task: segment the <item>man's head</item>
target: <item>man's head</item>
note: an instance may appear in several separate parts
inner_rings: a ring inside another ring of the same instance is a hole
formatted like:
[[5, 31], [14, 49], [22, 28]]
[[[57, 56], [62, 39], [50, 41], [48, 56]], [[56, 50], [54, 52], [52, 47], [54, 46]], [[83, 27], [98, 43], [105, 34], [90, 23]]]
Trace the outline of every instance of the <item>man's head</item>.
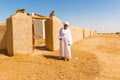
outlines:
[[63, 23], [64, 25], [64, 29], [67, 29], [68, 25], [69, 27], [69, 22], [65, 22]]

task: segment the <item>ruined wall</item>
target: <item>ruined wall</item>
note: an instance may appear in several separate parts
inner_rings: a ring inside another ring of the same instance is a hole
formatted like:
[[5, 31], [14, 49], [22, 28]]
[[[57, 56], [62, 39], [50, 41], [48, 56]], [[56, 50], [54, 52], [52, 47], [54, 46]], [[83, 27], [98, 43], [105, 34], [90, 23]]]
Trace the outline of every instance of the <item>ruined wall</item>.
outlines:
[[51, 19], [47, 20], [45, 22], [45, 42], [46, 48], [50, 49], [48, 50], [53, 50], [53, 30], [52, 23], [53, 23]]
[[[17, 13], [13, 15], [6, 20], [6, 24], [0, 24], [0, 49], [7, 49], [7, 50], [9, 54], [7, 55], [11, 55], [19, 53], [20, 54], [28, 54], [33, 52], [33, 34], [32, 23], [34, 23], [35, 37], [39, 37], [45, 39], [45, 44], [47, 49], [48, 48], [50, 50], [58, 50], [59, 48], [59, 43], [58, 34], [61, 27], [63, 27], [62, 21], [54, 15], [50, 16], [50, 19], [46, 20], [44, 25], [44, 20], [39, 20], [37, 19], [32, 21], [32, 17], [27, 15], [27, 14], [20, 10], [21, 11], [17, 11]], [[79, 28], [78, 27], [70, 26], [68, 27], [71, 29], [73, 42], [75, 42], [89, 37], [97, 34], [97, 32], [92, 30]]]
[[7, 49], [7, 43], [6, 39], [7, 39], [6, 35], [7, 27], [6, 29], [6, 24], [5, 23], [1, 23], [0, 26], [0, 49]]
[[90, 36], [93, 36], [94, 35], [94, 31], [92, 29], [90, 32]]
[[46, 47], [50, 50], [55, 50], [59, 48], [59, 44], [58, 35], [59, 29], [63, 26], [61, 20], [59, 19], [55, 16], [54, 15], [51, 19], [47, 20], [46, 19], [45, 26], [45, 39]]
[[[32, 32], [32, 18], [24, 13], [17, 13], [19, 14], [15, 14], [11, 16], [11, 17], [7, 19], [7, 34], [8, 35], [4, 38], [1, 37], [3, 36], [0, 36], [0, 39], [2, 39], [4, 40], [5, 41], [1, 43], [0, 47], [2, 50], [2, 48], [6, 49], [6, 47], [8, 48], [7, 49], [9, 53], [9, 55], [12, 55], [18, 53], [32, 53], [33, 49]], [[58, 33], [61, 27], [63, 27], [62, 21], [58, 18], [55, 16], [51, 16], [53, 17], [49, 17], [51, 18], [45, 21], [45, 40], [46, 48], [48, 48], [50, 50], [58, 50], [59, 48], [59, 44]], [[73, 42], [75, 42], [94, 35], [96, 34], [96, 32], [88, 29], [84, 29], [76, 27], [70, 26], [68, 27], [71, 29]], [[40, 22], [40, 24], [43, 23], [38, 20], [37, 20], [35, 24], [34, 25], [34, 26], [37, 25], [37, 27], [41, 25], [37, 24]], [[3, 32], [1, 32], [2, 34], [6, 29], [5, 27], [3, 31]], [[5, 40], [4, 39], [6, 39], [7, 36], [7, 41]], [[42, 28], [41, 31], [44, 31]], [[5, 42], [6, 44], [7, 42], [7, 47], [5, 43], [4, 45]], [[39, 31], [38, 32], [41, 34]], [[5, 36], [5, 33], [4, 34]]]
[[73, 42], [75, 42], [83, 39], [83, 29], [81, 28], [70, 26], [69, 25], [70, 30], [71, 30]]
[[91, 29], [90, 32], [90, 36], [94, 35], [93, 34]]
[[91, 34], [89, 29], [84, 29], [83, 32], [83, 38], [87, 38], [90, 37], [90, 33]]
[[58, 18], [54, 16], [53, 19], [53, 43], [54, 47], [53, 45], [53, 50], [55, 50], [59, 49], [59, 44], [58, 33], [61, 27], [63, 27], [62, 21]]
[[26, 14], [24, 13], [17, 13], [11, 16], [11, 17], [7, 19], [7, 48], [9, 55], [18, 54], [16, 53], [25, 54], [32, 53], [33, 49], [32, 44], [33, 46], [32, 41], [32, 18]]
[[7, 51], [10, 53], [8, 55], [12, 56], [13, 54], [13, 36], [12, 23], [12, 18], [10, 18], [6, 20], [7, 32], [6, 36], [7, 34]]
[[[58, 50], [59, 49], [59, 45], [58, 34], [60, 28], [63, 27], [62, 21], [58, 18], [55, 16], [51, 16], [53, 17], [49, 20], [47, 20], [45, 26], [46, 24], [45, 29], [46, 34], [45, 32], [46, 35], [44, 36], [46, 36], [45, 40], [46, 38], [45, 44], [46, 42], [46, 47], [50, 50]], [[75, 42], [81, 40], [85, 38], [87, 38], [94, 35], [95, 33], [96, 32], [88, 29], [77, 28], [79, 27], [77, 27], [69, 26], [70, 30], [71, 28], [73, 42]]]

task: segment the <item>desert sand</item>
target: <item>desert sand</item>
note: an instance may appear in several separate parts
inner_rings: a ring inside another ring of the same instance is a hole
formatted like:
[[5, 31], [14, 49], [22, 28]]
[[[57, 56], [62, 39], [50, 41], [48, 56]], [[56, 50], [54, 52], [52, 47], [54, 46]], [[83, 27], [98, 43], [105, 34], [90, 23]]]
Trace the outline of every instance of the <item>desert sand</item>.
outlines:
[[[47, 50], [43, 47], [39, 45], [38, 44], [33, 54], [27, 55], [15, 55], [12, 57], [5, 55], [6, 51], [1, 51], [0, 58], [0, 80], [120, 80], [120, 35], [118, 34], [100, 34], [77, 42], [72, 45], [72, 59], [68, 62], [63, 61], [65, 60], [57, 60], [59, 51], [49, 51]], [[36, 41], [40, 44], [43, 44], [44, 41], [40, 41], [38, 40]]]

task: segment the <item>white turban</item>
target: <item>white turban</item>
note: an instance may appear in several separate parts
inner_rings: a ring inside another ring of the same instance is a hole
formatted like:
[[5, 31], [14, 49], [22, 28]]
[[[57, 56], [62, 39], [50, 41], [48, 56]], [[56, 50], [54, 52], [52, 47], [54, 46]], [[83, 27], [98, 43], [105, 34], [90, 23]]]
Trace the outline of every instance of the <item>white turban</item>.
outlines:
[[67, 22], [62, 23], [65, 25], [69, 25], [69, 22], [65, 21]]

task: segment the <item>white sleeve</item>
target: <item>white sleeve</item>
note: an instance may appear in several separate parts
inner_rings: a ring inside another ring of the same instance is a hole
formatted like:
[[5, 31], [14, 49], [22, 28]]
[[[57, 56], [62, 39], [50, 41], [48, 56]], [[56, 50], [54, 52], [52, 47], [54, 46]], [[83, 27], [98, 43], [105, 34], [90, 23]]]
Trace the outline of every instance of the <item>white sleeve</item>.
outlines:
[[59, 31], [58, 36], [59, 40], [61, 38], [63, 38], [62, 33], [62, 27]]
[[72, 42], [72, 37], [71, 30], [69, 30], [68, 39], [68, 44], [72, 45], [73, 41]]

